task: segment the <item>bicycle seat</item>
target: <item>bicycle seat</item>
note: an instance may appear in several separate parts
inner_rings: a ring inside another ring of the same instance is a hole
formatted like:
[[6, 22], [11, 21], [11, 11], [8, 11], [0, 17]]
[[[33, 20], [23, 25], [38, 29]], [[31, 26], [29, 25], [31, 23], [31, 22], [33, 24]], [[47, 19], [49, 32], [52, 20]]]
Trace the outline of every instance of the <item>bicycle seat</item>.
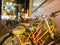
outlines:
[[21, 34], [25, 33], [25, 28], [19, 28], [12, 30], [12, 33], [16, 35], [17, 33], [18, 35]]

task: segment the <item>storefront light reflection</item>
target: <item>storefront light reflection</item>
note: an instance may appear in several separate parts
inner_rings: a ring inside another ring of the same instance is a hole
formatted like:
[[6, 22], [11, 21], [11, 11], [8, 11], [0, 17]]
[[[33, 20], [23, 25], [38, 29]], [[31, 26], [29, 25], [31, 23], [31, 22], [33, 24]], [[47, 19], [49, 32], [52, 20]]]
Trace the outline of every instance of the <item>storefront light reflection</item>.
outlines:
[[17, 17], [15, 16], [7, 15], [3, 15], [2, 14], [1, 19], [9, 20], [7, 19], [13, 20]]

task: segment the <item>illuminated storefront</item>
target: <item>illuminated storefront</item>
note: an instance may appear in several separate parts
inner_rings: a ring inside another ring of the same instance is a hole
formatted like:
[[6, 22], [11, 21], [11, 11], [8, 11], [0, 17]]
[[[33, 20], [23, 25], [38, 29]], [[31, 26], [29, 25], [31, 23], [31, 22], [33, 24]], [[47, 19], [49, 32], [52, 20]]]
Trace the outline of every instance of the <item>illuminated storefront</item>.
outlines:
[[[12, 19], [13, 18], [13, 19], [17, 19], [20, 18], [22, 16], [22, 18], [27, 18], [31, 16], [31, 10], [32, 10], [31, 8], [32, 8], [32, 1], [31, 0], [4, 0], [2, 1], [2, 17], [1, 17], [3, 19], [4, 18], [5, 19], [5, 18], [8, 19], [9, 16], [9, 19]], [[11, 18], [11, 17], [13, 17]]]
[[[13, 20], [16, 16], [15, 11], [15, 5], [14, 4], [16, 3], [13, 3], [13, 0], [2, 0], [2, 13], [1, 18], [3, 19], [12, 19], [13, 18]], [[8, 18], [8, 17], [9, 17], [10, 18]], [[11, 17], [12, 17], [12, 18], [11, 18]]]

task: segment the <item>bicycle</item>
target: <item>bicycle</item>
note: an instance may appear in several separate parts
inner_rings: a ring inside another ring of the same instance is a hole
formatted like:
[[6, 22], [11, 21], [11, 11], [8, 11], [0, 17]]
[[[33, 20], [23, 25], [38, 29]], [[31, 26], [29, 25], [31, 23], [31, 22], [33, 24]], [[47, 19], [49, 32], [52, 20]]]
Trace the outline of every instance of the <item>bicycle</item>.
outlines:
[[[22, 27], [20, 31], [20, 27], [16, 27], [15, 31], [11, 31], [13, 32], [11, 33], [4, 38], [1, 43], [3, 43], [0, 45], [33, 45], [30, 43], [32, 43], [30, 39], [25, 42], [24, 40], [21, 40], [28, 37], [24, 36], [23, 35], [24, 31], [25, 33], [25, 29]], [[17, 28], [18, 28], [18, 29], [17, 30]], [[22, 30], [22, 28], [23, 28], [23, 29]]]
[[[39, 40], [41, 43], [40, 45], [44, 45], [49, 36], [47, 33], [49, 32], [50, 34], [50, 36], [53, 40], [54, 38], [54, 33], [55, 31], [53, 23], [50, 27], [48, 21], [47, 22], [47, 18], [44, 17], [43, 22], [44, 20], [48, 28], [49, 29], [45, 30], [45, 31], [42, 35], [38, 35], [41, 34], [42, 28], [42, 23], [38, 25], [38, 27], [34, 33], [31, 32], [31, 34], [30, 32], [28, 37], [32, 39], [34, 44], [37, 45], [38, 45]], [[41, 41], [44, 36], [46, 36], [46, 39], [43, 39], [43, 41]], [[42, 18], [43, 18], [43, 17], [42, 16]]]
[[[22, 26], [17, 26], [15, 30], [11, 30], [13, 31], [7, 36], [3, 39], [1, 43], [3, 44], [1, 45], [37, 45], [40, 44], [38, 45], [42, 44], [41, 45], [45, 44], [46, 40], [48, 39], [49, 35], [47, 33], [49, 32], [51, 36], [51, 38], [54, 38], [54, 36], [53, 32], [55, 31], [54, 26], [53, 24], [50, 28], [48, 22], [47, 21], [47, 17], [46, 19], [45, 17], [41, 23], [39, 23], [37, 27], [39, 27], [35, 30], [34, 28], [35, 32], [34, 33], [30, 31], [30, 33], [25, 31], [27, 30]], [[48, 29], [46, 30], [45, 31], [42, 35], [40, 35], [42, 30], [42, 25], [43, 27], [42, 22], [44, 21], [46, 21], [46, 22]], [[46, 39], [43, 39], [44, 36], [47, 37]], [[31, 27], [30, 29], [32, 30]], [[21, 28], [21, 29], [20, 30], [20, 28]], [[27, 35], [24, 35], [25, 34]]]

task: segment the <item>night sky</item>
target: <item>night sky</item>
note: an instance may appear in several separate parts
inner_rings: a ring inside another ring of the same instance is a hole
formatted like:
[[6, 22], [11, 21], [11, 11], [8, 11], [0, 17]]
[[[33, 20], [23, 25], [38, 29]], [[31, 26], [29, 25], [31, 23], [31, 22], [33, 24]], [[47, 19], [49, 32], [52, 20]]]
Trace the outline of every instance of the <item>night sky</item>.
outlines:
[[29, 0], [16, 0], [17, 5], [18, 4], [21, 3], [22, 4], [24, 8], [28, 9], [29, 7]]

